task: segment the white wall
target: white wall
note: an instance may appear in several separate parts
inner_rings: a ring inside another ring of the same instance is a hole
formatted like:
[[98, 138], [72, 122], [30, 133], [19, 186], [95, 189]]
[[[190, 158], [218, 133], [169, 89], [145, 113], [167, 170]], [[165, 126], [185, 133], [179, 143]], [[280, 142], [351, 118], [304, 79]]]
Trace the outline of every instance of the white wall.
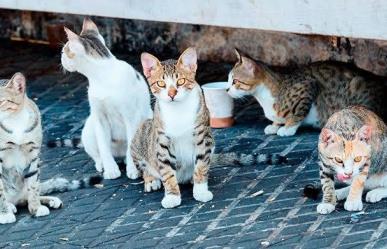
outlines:
[[56, 12], [114, 17], [147, 20], [213, 25], [290, 32], [308, 34], [317, 34], [376, 39], [387, 39], [387, 0], [0, 0], [0, 8]]

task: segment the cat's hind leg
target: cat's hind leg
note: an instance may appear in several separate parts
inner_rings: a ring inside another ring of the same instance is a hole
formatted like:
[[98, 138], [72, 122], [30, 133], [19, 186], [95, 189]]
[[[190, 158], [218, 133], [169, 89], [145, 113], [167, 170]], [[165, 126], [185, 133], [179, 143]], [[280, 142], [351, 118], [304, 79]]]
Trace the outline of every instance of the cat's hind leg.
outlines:
[[380, 187], [382, 188], [377, 188], [370, 191], [366, 194], [366, 201], [369, 202], [373, 203], [378, 202], [385, 198], [387, 198], [387, 188], [385, 187]]
[[83, 128], [81, 137], [82, 143], [86, 152], [93, 160], [95, 164], [95, 167], [98, 172], [102, 172], [103, 170], [102, 161], [99, 154], [98, 149], [94, 128], [91, 121], [90, 117], [88, 117]]
[[43, 204], [55, 209], [60, 208], [64, 205], [63, 204], [61, 200], [59, 198], [50, 196], [40, 196], [40, 200], [41, 204]]

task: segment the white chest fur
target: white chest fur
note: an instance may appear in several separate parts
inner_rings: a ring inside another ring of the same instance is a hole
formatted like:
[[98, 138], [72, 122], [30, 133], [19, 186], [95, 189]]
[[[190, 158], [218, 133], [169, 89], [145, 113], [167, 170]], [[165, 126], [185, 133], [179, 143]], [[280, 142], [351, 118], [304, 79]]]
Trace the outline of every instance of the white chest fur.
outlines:
[[278, 117], [276, 111], [275, 111], [273, 106], [275, 102], [275, 98], [273, 97], [271, 92], [270, 89], [263, 84], [257, 86], [256, 91], [254, 94], [254, 96], [257, 100], [263, 109], [265, 116], [265, 117], [274, 122], [283, 123], [286, 121], [282, 118]]
[[193, 133], [194, 133], [195, 122], [197, 117], [197, 111], [199, 107], [199, 88], [195, 87], [186, 99], [182, 101], [174, 103], [170, 103], [160, 102], [160, 111], [164, 126], [165, 133], [172, 139], [173, 152], [174, 151], [178, 163], [181, 167], [177, 172], [177, 176], [178, 182], [185, 182], [191, 179], [192, 177], [195, 160], [195, 146]]

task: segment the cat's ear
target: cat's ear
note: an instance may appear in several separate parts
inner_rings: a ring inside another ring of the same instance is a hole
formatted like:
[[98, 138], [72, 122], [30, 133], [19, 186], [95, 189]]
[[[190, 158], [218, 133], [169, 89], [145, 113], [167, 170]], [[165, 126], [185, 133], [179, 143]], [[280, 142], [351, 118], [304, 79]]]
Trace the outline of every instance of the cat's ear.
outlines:
[[156, 69], [161, 64], [159, 60], [154, 56], [148, 53], [145, 53], [145, 52], [141, 54], [141, 63], [143, 68], [143, 72], [146, 78], [149, 78], [151, 75], [152, 71]]
[[251, 74], [255, 74], [253, 73], [257, 70], [257, 66], [256, 62], [249, 58], [245, 56], [241, 55], [241, 64], [245, 70]]
[[189, 70], [193, 72], [196, 72], [197, 68], [197, 53], [195, 48], [194, 47], [190, 47], [186, 49], [179, 58], [177, 64], [182, 66], [184, 68]]
[[364, 142], [369, 143], [370, 139], [371, 139], [372, 131], [372, 127], [369, 125], [364, 125], [358, 130], [357, 135], [357, 139]]
[[98, 33], [99, 33], [97, 25], [88, 17], [85, 17], [83, 21], [82, 29], [81, 34], [82, 34], [86, 31], [94, 31]]
[[335, 142], [336, 134], [336, 133], [331, 130], [327, 128], [323, 128], [321, 131], [320, 136], [320, 142], [327, 146]]
[[66, 34], [69, 41], [79, 40], [77, 39], [79, 38], [78, 35], [66, 27], [64, 27], [64, 30]]
[[242, 55], [240, 51], [236, 48], [234, 48], [234, 51], [236, 55], [238, 60], [237, 63], [241, 63], [242, 61]]
[[26, 79], [24, 75], [22, 73], [18, 72], [16, 73], [15, 73], [9, 81], [7, 85], [6, 86], [7, 88], [11, 88], [12, 89], [18, 93], [21, 94], [25, 93], [26, 85]]

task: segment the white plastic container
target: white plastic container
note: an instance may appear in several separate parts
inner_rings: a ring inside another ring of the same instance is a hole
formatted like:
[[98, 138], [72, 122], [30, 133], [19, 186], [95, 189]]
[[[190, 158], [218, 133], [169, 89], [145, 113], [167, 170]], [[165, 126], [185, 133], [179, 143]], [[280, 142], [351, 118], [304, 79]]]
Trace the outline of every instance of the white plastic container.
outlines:
[[233, 111], [234, 104], [233, 99], [227, 92], [227, 82], [213, 82], [202, 85], [202, 87], [204, 94], [207, 107], [210, 113], [210, 126], [214, 128], [224, 128], [232, 126], [234, 124]]

